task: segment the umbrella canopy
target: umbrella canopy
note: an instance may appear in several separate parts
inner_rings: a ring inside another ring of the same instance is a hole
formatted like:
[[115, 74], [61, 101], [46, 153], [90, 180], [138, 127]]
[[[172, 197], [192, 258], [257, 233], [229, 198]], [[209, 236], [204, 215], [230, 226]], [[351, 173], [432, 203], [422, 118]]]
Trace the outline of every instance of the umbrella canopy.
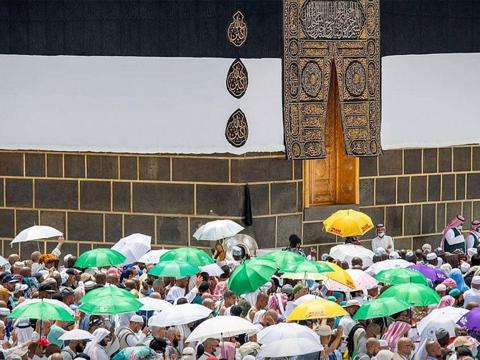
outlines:
[[214, 262], [213, 258], [204, 251], [196, 248], [189, 248], [183, 247], [185, 248], [181, 248], [170, 250], [163, 255], [160, 259], [162, 261], [169, 261], [173, 260], [178, 261], [184, 261], [192, 265], [199, 266], [203, 266], [215, 263]]
[[144, 297], [139, 299], [138, 299], [143, 305], [140, 309], [140, 310], [145, 311], [162, 311], [173, 306], [172, 304], [164, 300], [148, 297]]
[[272, 261], [257, 259], [251, 259], [253, 260], [248, 260], [238, 266], [231, 275], [227, 284], [228, 289], [239, 295], [253, 292], [269, 281], [273, 275], [277, 270], [276, 266]]
[[346, 272], [350, 275], [353, 280], [354, 288], [350, 288], [328, 277], [323, 283], [326, 288], [331, 291], [349, 292], [353, 291], [366, 290], [374, 288], [378, 286], [378, 281], [374, 278], [365, 272], [361, 270], [355, 269], [347, 269]]
[[471, 331], [476, 331], [477, 333], [480, 329], [480, 307], [475, 307], [466, 314], [463, 317], [462, 315], [461, 319], [456, 323], [463, 328], [466, 328]]
[[98, 248], [85, 252], [79, 256], [75, 263], [75, 267], [80, 268], [101, 267], [114, 266], [122, 264], [126, 259], [124, 255], [117, 251], [112, 249], [104, 248]]
[[296, 356], [319, 352], [323, 350], [323, 346], [317, 341], [315, 341], [309, 338], [288, 338], [290, 339], [279, 340], [263, 345], [259, 353], [259, 357], [264, 358], [275, 358]]
[[328, 262], [323, 262], [309, 261], [304, 259], [304, 261], [295, 264], [291, 264], [284, 272], [289, 273], [305, 274], [305, 276], [308, 274], [317, 274], [329, 272], [333, 272], [334, 270], [332, 266]]
[[197, 304], [193, 304], [187, 303], [188, 304], [175, 305], [163, 311], [158, 315], [155, 315], [150, 318], [148, 324], [149, 326], [153, 326], [166, 327], [171, 326], [188, 324], [193, 322], [199, 320], [203, 319], [207, 317], [211, 314], [212, 310], [202, 305]]
[[364, 268], [373, 265], [373, 259], [374, 253], [370, 250], [364, 247], [359, 245], [349, 244], [342, 244], [332, 247], [330, 250], [330, 256], [338, 260], [342, 261], [346, 261], [351, 267], [351, 261], [354, 257], [358, 257], [362, 259]]
[[211, 264], [204, 266], [200, 266], [199, 268], [201, 272], [205, 272], [209, 274], [209, 276], [217, 276], [217, 277], [221, 276], [224, 272], [220, 266], [218, 264], [214, 263], [215, 264]]
[[237, 223], [231, 220], [216, 220], [207, 223], [198, 228], [192, 236], [198, 240], [213, 241], [220, 240], [234, 236], [245, 229]]
[[128, 347], [122, 350], [115, 355], [111, 360], [134, 360], [157, 359], [157, 355], [154, 350], [144, 345], [139, 345], [141, 346]]
[[440, 301], [440, 296], [432, 289], [424, 285], [413, 283], [408, 283], [406, 284], [394, 285], [381, 294], [379, 298], [395, 297], [396, 298], [404, 301], [412, 306], [426, 306], [436, 304]]
[[310, 329], [306, 326], [295, 323], [280, 323], [275, 325], [266, 327], [260, 331], [257, 335], [257, 341], [261, 344], [265, 344], [280, 340], [295, 338], [306, 338], [310, 339], [319, 343], [320, 341], [319, 335]]
[[142, 256], [138, 259], [138, 262], [146, 264], [156, 264], [160, 262], [160, 257], [164, 255], [168, 250], [163, 249], [161, 250], [152, 250], [148, 252]]
[[388, 317], [394, 314], [401, 312], [410, 308], [410, 304], [402, 300], [392, 297], [385, 298], [381, 298], [369, 301], [363, 304], [357, 311], [353, 317], [356, 320], [364, 320], [377, 318]]
[[6, 259], [2, 256], [0, 256], [0, 267], [4, 267], [5, 265], [9, 264], [8, 260]]
[[370, 217], [364, 213], [350, 209], [348, 210], [341, 210], [337, 211], [325, 220], [324, 223], [325, 231], [335, 235], [343, 237], [360, 236], [364, 234], [374, 227], [373, 223]]
[[389, 259], [372, 264], [365, 272], [373, 276], [380, 272], [380, 271], [397, 268], [406, 268], [413, 264], [403, 259]]
[[436, 330], [442, 328], [446, 329], [449, 333], [451, 337], [456, 337], [455, 333], [456, 323], [469, 311], [463, 308], [458, 308], [449, 306], [439, 309], [435, 309], [431, 312], [425, 317], [417, 323], [418, 332], [422, 337], [422, 334], [434, 335]]
[[407, 283], [415, 283], [424, 285], [428, 285], [427, 278], [423, 274], [417, 271], [409, 269], [403, 268], [405, 269], [394, 269], [384, 270], [375, 275], [376, 280], [385, 284], [390, 284], [395, 285]]
[[149, 270], [148, 274], [160, 277], [171, 277], [182, 278], [195, 275], [201, 270], [196, 266], [184, 261], [176, 260], [162, 261]]
[[119, 240], [116, 244], [112, 246], [112, 249], [117, 251], [123, 254], [126, 258], [124, 264], [129, 264], [137, 262], [140, 258], [151, 250], [151, 236], [146, 235], [138, 233], [135, 233], [130, 235]]
[[112, 315], [132, 312], [136, 312], [144, 305], [134, 297], [131, 293], [126, 290], [120, 289], [114, 286], [108, 286], [100, 288], [91, 291], [81, 298], [81, 303], [80, 310], [88, 314], [95, 314]]
[[333, 272], [329, 272], [321, 274], [324, 276], [324, 277], [335, 281], [351, 289], [353, 289], [355, 286], [352, 276], [345, 270], [339, 266], [333, 263], [328, 263], [328, 265], [333, 268]]
[[49, 226], [44, 226], [36, 225], [23, 230], [11, 241], [10, 245], [17, 243], [32, 241], [40, 240], [55, 237], [63, 236], [63, 233], [58, 230], [54, 228]]
[[9, 317], [12, 318], [25, 318], [41, 320], [52, 320], [69, 321], [73, 322], [75, 319], [72, 311], [61, 302], [57, 300], [45, 299], [28, 299], [14, 308]]
[[295, 253], [291, 251], [279, 250], [275, 250], [277, 251], [272, 251], [265, 254], [257, 258], [269, 260], [275, 263], [278, 269], [282, 272], [297, 272], [293, 269], [298, 265], [306, 261], [305, 257], [299, 254]]
[[59, 340], [63, 341], [78, 340], [91, 340], [93, 339], [93, 335], [87, 331], [79, 329], [75, 329], [65, 332], [61, 337], [60, 335]]
[[339, 305], [331, 301], [326, 300], [322, 299], [317, 300], [309, 301], [302, 304], [296, 307], [291, 313], [288, 317], [288, 321], [293, 321], [328, 318], [331, 318], [348, 315], [348, 312]]
[[446, 274], [442, 271], [438, 269], [425, 265], [411, 265], [411, 263], [410, 262], [408, 268], [411, 269], [421, 272], [425, 277], [429, 279], [433, 282], [441, 282], [447, 279], [448, 278]]
[[297, 306], [309, 301], [320, 299], [320, 300], [324, 300], [322, 297], [311, 294], [307, 294], [300, 297], [296, 300], [294, 301], [294, 305]]
[[242, 334], [252, 335], [258, 332], [258, 328], [251, 322], [243, 318], [235, 316], [217, 316], [206, 320], [195, 328], [185, 342], [201, 342], [208, 338], [222, 339]]

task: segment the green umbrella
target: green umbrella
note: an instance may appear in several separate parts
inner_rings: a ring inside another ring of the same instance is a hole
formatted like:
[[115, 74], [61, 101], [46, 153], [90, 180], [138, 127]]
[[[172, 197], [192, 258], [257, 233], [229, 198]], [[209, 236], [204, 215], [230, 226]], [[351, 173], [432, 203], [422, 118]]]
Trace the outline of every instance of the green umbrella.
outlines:
[[260, 259], [251, 259], [253, 260], [248, 260], [238, 266], [231, 275], [228, 281], [227, 286], [229, 289], [238, 295], [249, 293], [255, 291], [270, 280], [273, 275], [277, 270], [276, 264], [271, 261]]
[[215, 263], [214, 262], [213, 258], [204, 251], [196, 248], [179, 248], [177, 249], [171, 250], [166, 253], [160, 257], [160, 261], [180, 260], [196, 266], [203, 266]]
[[45, 299], [28, 299], [14, 308], [9, 317], [12, 318], [25, 318], [41, 320], [52, 320], [69, 321], [74, 322], [75, 320], [73, 313], [65, 304], [57, 300]]
[[133, 312], [135, 312], [143, 306], [141, 302], [137, 300], [133, 294], [126, 290], [121, 289], [114, 286], [109, 286], [100, 288], [91, 291], [81, 298], [81, 303], [80, 310], [88, 314], [95, 314], [112, 315]]
[[172, 277], [181, 278], [196, 275], [200, 270], [198, 267], [187, 262], [183, 261], [174, 260], [166, 261], [161, 260], [158, 264], [153, 267], [148, 273], [148, 274], [160, 277]]
[[357, 311], [353, 317], [353, 319], [358, 320], [364, 320], [376, 318], [387, 317], [397, 313], [401, 312], [410, 308], [410, 305], [402, 300], [391, 297], [381, 298], [369, 301], [362, 305]]
[[287, 271], [294, 266], [306, 261], [305, 257], [291, 251], [278, 250], [276, 251], [272, 251], [257, 258], [260, 259], [264, 259], [272, 261], [276, 264], [277, 268], [282, 272], [286, 272]]
[[313, 274], [317, 274], [329, 272], [333, 272], [334, 270], [328, 263], [324, 262], [320, 262], [304, 260], [303, 262], [295, 264], [285, 269], [285, 272], [292, 273], [296, 273]]
[[385, 284], [400, 285], [398, 284], [413, 283], [427, 285], [428, 283], [426, 278], [421, 272], [409, 269], [403, 268], [396, 268], [392, 269], [383, 270], [376, 275], [374, 277], [376, 280]]
[[427, 286], [414, 283], [408, 283], [406, 284], [395, 285], [387, 289], [384, 293], [380, 295], [380, 299], [381, 298], [393, 297], [404, 301], [412, 306], [426, 306], [436, 304], [440, 301], [440, 296], [432, 289]]
[[93, 267], [101, 267], [114, 266], [122, 264], [126, 259], [126, 257], [118, 251], [106, 248], [97, 248], [92, 250], [84, 252], [83, 254], [79, 256], [75, 263], [75, 267], [83, 269]]

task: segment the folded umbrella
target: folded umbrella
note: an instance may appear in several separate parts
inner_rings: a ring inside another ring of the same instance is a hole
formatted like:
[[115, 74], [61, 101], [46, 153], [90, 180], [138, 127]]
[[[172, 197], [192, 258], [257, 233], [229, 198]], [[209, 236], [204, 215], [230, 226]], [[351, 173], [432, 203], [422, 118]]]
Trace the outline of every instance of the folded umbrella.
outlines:
[[402, 269], [394, 269], [384, 270], [375, 275], [376, 280], [385, 284], [390, 284], [395, 285], [407, 283], [415, 283], [424, 285], [428, 285], [427, 279], [422, 273], [411, 269], [404, 268]]
[[160, 259], [162, 261], [183, 261], [196, 266], [203, 266], [215, 263], [214, 262], [213, 258], [204, 251], [196, 248], [189, 248], [185, 247], [167, 251]]
[[63, 233], [56, 229], [52, 227], [48, 226], [35, 225], [23, 230], [11, 241], [11, 245], [18, 243], [30, 241], [36, 241], [50, 238], [63, 236]]
[[130, 235], [119, 240], [111, 249], [115, 250], [123, 254], [126, 258], [123, 264], [129, 264], [137, 262], [140, 258], [151, 250], [151, 236], [146, 235], [138, 233], [135, 233]]
[[319, 335], [305, 325], [300, 325], [296, 323], [280, 323], [275, 325], [266, 327], [260, 331], [257, 335], [257, 342], [261, 344], [265, 344], [280, 340], [295, 338], [306, 338], [310, 339], [319, 343], [320, 341]]
[[315, 341], [309, 338], [290, 338], [288, 339], [279, 340], [268, 343], [262, 346], [258, 355], [262, 358], [270, 358], [291, 357], [320, 352], [323, 350], [323, 346], [321, 345], [319, 341]]
[[356, 320], [363, 320], [386, 317], [399, 313], [410, 308], [410, 304], [402, 300], [392, 297], [388, 297], [386, 298], [382, 298], [371, 300], [363, 304], [357, 311], [353, 317]]
[[342, 244], [332, 247], [330, 250], [330, 256], [337, 260], [346, 261], [350, 265], [353, 258], [358, 257], [362, 259], [364, 268], [369, 266], [373, 264], [373, 259], [374, 253], [370, 250], [360, 245], [348, 244]]
[[436, 304], [440, 301], [440, 296], [434, 290], [427, 286], [419, 284], [413, 283], [408, 283], [406, 284], [394, 285], [381, 294], [379, 298], [395, 297], [396, 298], [404, 301], [412, 306], [426, 306]]
[[258, 328], [249, 321], [243, 318], [235, 316], [217, 316], [206, 320], [196, 327], [188, 337], [186, 342], [201, 342], [209, 338], [222, 339], [243, 334], [252, 335], [258, 332]]
[[149, 326], [153, 326], [164, 327], [188, 324], [193, 322], [199, 320], [203, 319], [207, 317], [211, 314], [212, 310], [202, 305], [197, 304], [193, 304], [187, 303], [188, 304], [175, 305], [162, 311], [159, 315], [155, 315], [150, 318], [148, 324]]
[[207, 223], [198, 228], [193, 235], [194, 238], [198, 240], [210, 241], [214, 241], [223, 239], [228, 238], [234, 236], [240, 232], [245, 229], [242, 226], [231, 220], [216, 220]]

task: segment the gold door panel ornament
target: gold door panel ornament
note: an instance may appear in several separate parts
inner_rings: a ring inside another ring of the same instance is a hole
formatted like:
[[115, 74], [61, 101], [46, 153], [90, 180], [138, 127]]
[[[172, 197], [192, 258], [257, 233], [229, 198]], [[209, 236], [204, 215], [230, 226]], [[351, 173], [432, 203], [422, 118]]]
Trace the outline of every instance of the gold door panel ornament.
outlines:
[[[283, 67], [284, 129], [287, 158], [301, 159], [325, 158], [328, 152], [326, 148], [327, 116], [326, 106], [329, 100], [329, 89], [335, 81], [338, 88], [338, 103], [342, 137], [346, 154], [356, 156], [377, 156], [381, 154], [380, 135], [381, 120], [380, 61], [379, 0], [284, 0], [283, 17], [284, 52], [283, 59]], [[331, 74], [335, 66], [335, 75]]]

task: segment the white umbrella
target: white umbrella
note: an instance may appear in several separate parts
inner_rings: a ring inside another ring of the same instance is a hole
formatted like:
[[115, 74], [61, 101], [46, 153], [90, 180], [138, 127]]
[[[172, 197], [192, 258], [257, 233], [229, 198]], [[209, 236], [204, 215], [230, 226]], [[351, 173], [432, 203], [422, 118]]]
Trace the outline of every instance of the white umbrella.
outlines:
[[417, 329], [420, 336], [425, 335], [434, 335], [436, 330], [443, 328], [448, 331], [451, 337], [455, 337], [455, 330], [457, 321], [469, 311], [463, 308], [458, 308], [449, 306], [442, 308], [433, 310], [425, 317], [417, 323]]
[[150, 297], [145, 297], [137, 299], [144, 305], [140, 308], [140, 310], [145, 311], [162, 311], [173, 306], [172, 304], [164, 300]]
[[152, 250], [148, 252], [142, 256], [136, 261], [139, 262], [147, 264], [156, 264], [160, 262], [160, 257], [164, 254], [170, 250], [160, 249], [162, 250]]
[[390, 269], [401, 268], [405, 268], [409, 266], [414, 265], [413, 264], [403, 259], [389, 259], [372, 264], [369, 268], [365, 270], [365, 272], [372, 276], [373, 276], [380, 272], [381, 271]]
[[221, 276], [224, 272], [218, 264], [215, 263], [204, 266], [200, 266], [199, 268], [201, 271], [202, 272], [206, 272], [210, 275], [208, 276]]
[[0, 256], [0, 267], [4, 267], [5, 265], [9, 264], [8, 260], [6, 259], [2, 256]]
[[374, 288], [378, 286], [378, 281], [376, 280], [370, 275], [364, 271], [357, 269], [347, 269], [346, 271], [349, 273], [353, 280], [355, 286], [354, 290], [338, 282], [328, 278], [323, 281], [323, 283], [328, 290], [332, 291], [349, 292], [362, 290], [366, 290]]
[[301, 297], [294, 301], [294, 305], [296, 305], [297, 306], [309, 301], [320, 299], [324, 299], [322, 297], [313, 295], [311, 294], [307, 294], [302, 296]]
[[163, 327], [188, 324], [207, 317], [211, 314], [212, 310], [204, 306], [196, 304], [182, 304], [180, 305], [175, 305], [164, 310], [158, 315], [152, 316], [149, 320], [148, 326], [154, 326]]
[[76, 340], [92, 340], [94, 336], [90, 333], [84, 330], [79, 329], [75, 329], [70, 331], [65, 332], [62, 336], [60, 336], [59, 340], [65, 341]]
[[130, 264], [138, 261], [140, 258], [151, 250], [151, 236], [146, 235], [138, 233], [135, 233], [130, 235], [119, 240], [116, 244], [112, 246], [112, 249], [118, 251], [127, 257], [123, 264]]
[[319, 343], [320, 341], [319, 335], [312, 330], [306, 326], [295, 323], [281, 323], [275, 325], [266, 327], [257, 334], [257, 339], [258, 343], [263, 344], [267, 344], [275, 341], [280, 340], [295, 338], [307, 338]]
[[262, 358], [269, 358], [286, 357], [303, 355], [322, 351], [323, 347], [319, 341], [315, 341], [309, 338], [288, 338], [290, 339], [277, 340], [262, 346], [258, 355]]
[[235, 235], [245, 229], [235, 222], [231, 220], [216, 220], [207, 223], [201, 226], [192, 236], [198, 240], [214, 241], [231, 237]]
[[243, 318], [235, 316], [219, 316], [207, 319], [194, 329], [185, 342], [190, 342], [203, 341], [208, 338], [214, 338], [219, 339], [226, 338], [242, 334], [252, 335], [258, 332], [258, 328], [249, 321]]
[[362, 259], [364, 268], [372, 265], [374, 253], [370, 250], [364, 247], [359, 245], [347, 244], [341, 244], [343, 245], [338, 245], [331, 248], [329, 253], [332, 258], [339, 260], [348, 262], [351, 266], [351, 261], [354, 257], [358, 257]]
[[36, 241], [50, 238], [63, 236], [63, 233], [54, 228], [49, 226], [44, 226], [36, 225], [23, 230], [11, 241], [10, 245], [17, 243], [32, 241]]

